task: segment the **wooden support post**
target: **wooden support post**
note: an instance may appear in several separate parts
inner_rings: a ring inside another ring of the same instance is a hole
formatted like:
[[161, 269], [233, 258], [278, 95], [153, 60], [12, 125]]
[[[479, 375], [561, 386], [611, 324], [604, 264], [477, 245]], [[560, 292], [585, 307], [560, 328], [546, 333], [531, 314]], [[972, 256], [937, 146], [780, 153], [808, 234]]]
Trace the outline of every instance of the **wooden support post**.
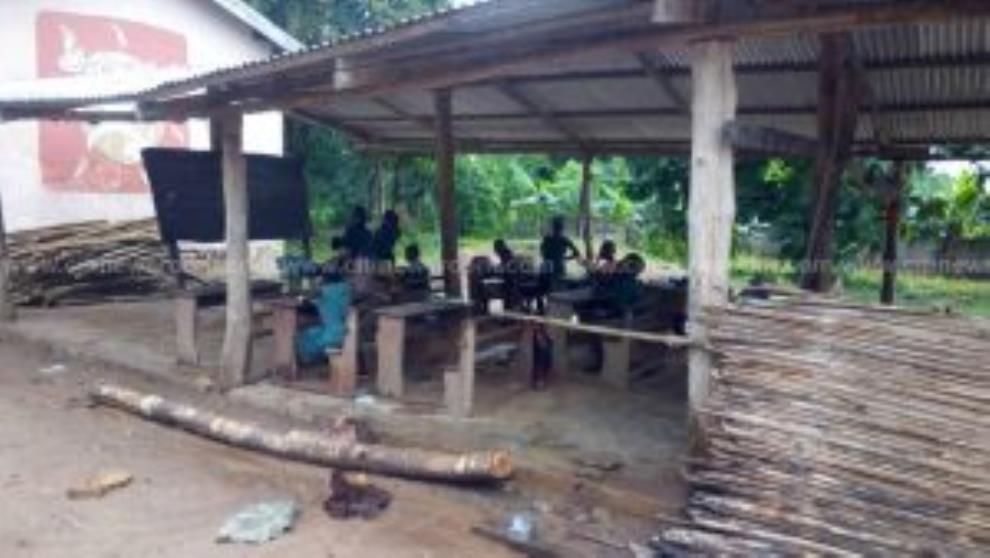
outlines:
[[[735, 118], [737, 106], [737, 87], [733, 67], [733, 44], [725, 41], [710, 41], [692, 45], [692, 78], [693, 82], [691, 175], [689, 209], [689, 332], [692, 338], [704, 342], [708, 333], [698, 319], [703, 308], [727, 304], [729, 291], [729, 262], [735, 213], [734, 156], [732, 147], [723, 140], [723, 126]], [[710, 353], [699, 347], [689, 351], [689, 397], [694, 448], [705, 448], [696, 414], [706, 401], [714, 362]]]
[[398, 398], [403, 396], [404, 390], [403, 365], [404, 361], [405, 329], [405, 319], [397, 317], [378, 316], [376, 344], [378, 349], [378, 365], [377, 388], [381, 396]]
[[[629, 388], [632, 380], [631, 373], [631, 359], [632, 339], [628, 337], [611, 338], [602, 336], [601, 340], [603, 347], [603, 358], [601, 374], [603, 381], [616, 387], [624, 389]], [[623, 329], [633, 330], [635, 326], [635, 319], [632, 312], [627, 312], [623, 318]]]
[[221, 385], [228, 389], [244, 383], [248, 375], [251, 359], [252, 327], [252, 305], [250, 284], [248, 219], [249, 207], [245, 158], [243, 152], [242, 130], [243, 120], [241, 114], [230, 112], [221, 117], [222, 171], [226, 241], [226, 316], [225, 333], [221, 357]]
[[[569, 358], [568, 330], [558, 327], [552, 327], [547, 330], [552, 343], [552, 367], [555, 378], [562, 378], [568, 373], [570, 365]], [[557, 300], [553, 297], [548, 297], [546, 313], [548, 317], [570, 322], [574, 316], [573, 304]]]
[[372, 190], [370, 193], [369, 207], [374, 216], [381, 218], [386, 210], [385, 197], [386, 180], [385, 165], [381, 156], [374, 156], [374, 178]]
[[857, 125], [858, 107], [862, 91], [859, 74], [856, 70], [852, 42], [847, 34], [822, 35], [818, 122], [819, 134], [813, 185], [810, 223], [802, 283], [804, 288], [817, 292], [825, 292], [831, 288], [833, 281], [831, 265], [835, 219], [843, 171], [850, 156]]
[[343, 345], [339, 351], [332, 351], [328, 353], [330, 382], [330, 394], [336, 397], [353, 397], [357, 388], [359, 340], [359, 317], [357, 308], [351, 308], [348, 313], [347, 320], [347, 332]]
[[458, 369], [445, 373], [445, 404], [449, 412], [454, 416], [460, 418], [465, 418], [471, 415], [473, 405], [475, 377], [476, 327], [474, 320], [469, 314], [461, 319], [458, 361]]
[[175, 300], [174, 307], [176, 327], [176, 338], [177, 360], [179, 364], [198, 366], [200, 362], [197, 339], [198, 335], [198, 302], [194, 294], [188, 293], [179, 293]]
[[445, 293], [450, 297], [459, 297], [461, 289], [458, 249], [458, 222], [455, 197], [455, 149], [452, 125], [452, 92], [448, 88], [435, 91], [436, 133], [437, 197], [440, 214], [441, 250]]
[[294, 381], [298, 379], [298, 368], [295, 343], [298, 326], [298, 306], [296, 300], [291, 298], [287, 298], [273, 303], [272, 308], [271, 326], [274, 338], [273, 363], [273, 371], [276, 377], [289, 381]]
[[523, 378], [528, 382], [531, 375], [534, 362], [534, 347], [535, 325], [530, 322], [522, 322], [520, 331], [519, 346], [516, 356], [515, 366], [516, 372], [519, 378]]
[[589, 261], [593, 261], [595, 256], [594, 251], [592, 233], [592, 217], [591, 212], [592, 190], [592, 166], [594, 158], [589, 154], [584, 154], [582, 162], [582, 178], [580, 196], [580, 232], [584, 243], [586, 258]]
[[5, 224], [2, 201], [0, 201], [0, 321], [13, 321], [16, 317], [16, 305], [12, 297], [10, 281], [11, 273], [11, 259], [7, 245]]
[[885, 246], [883, 256], [883, 278], [880, 299], [881, 304], [888, 305], [893, 305], [895, 301], [896, 280], [898, 260], [898, 232], [900, 223], [901, 201], [907, 175], [906, 164], [899, 160], [895, 165], [894, 172], [894, 184], [885, 193]]

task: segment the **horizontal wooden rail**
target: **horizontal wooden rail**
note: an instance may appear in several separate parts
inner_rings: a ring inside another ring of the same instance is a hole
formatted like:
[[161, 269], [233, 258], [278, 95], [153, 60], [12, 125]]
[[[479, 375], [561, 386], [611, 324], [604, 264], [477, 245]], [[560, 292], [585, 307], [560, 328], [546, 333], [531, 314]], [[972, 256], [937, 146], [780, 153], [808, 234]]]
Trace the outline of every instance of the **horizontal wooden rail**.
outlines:
[[504, 311], [491, 314], [495, 317], [519, 321], [542, 324], [547, 326], [611, 337], [623, 338], [665, 345], [671, 347], [701, 347], [702, 345], [688, 337], [676, 335], [660, 334], [641, 331], [573, 322], [565, 320], [509, 311]]

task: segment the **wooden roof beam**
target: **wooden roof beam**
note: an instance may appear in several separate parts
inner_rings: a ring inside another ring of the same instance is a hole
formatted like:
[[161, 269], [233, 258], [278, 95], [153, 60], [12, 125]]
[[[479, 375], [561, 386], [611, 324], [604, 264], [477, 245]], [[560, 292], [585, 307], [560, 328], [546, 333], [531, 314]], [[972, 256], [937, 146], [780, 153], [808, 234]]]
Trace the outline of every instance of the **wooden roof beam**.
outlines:
[[735, 121], [726, 124], [723, 128], [723, 135], [726, 142], [738, 149], [774, 155], [787, 155], [799, 157], [814, 157], [818, 148], [818, 142], [813, 138], [774, 128], [745, 124]]
[[310, 111], [298, 109], [288, 112], [290, 117], [311, 125], [334, 128], [341, 131], [362, 143], [374, 143], [380, 140], [374, 134], [360, 127], [353, 124], [334, 114], [329, 113], [325, 108], [318, 113]]
[[556, 118], [550, 110], [541, 106], [528, 97], [513, 84], [508, 82], [500, 82], [495, 86], [502, 94], [526, 110], [533, 116], [537, 117], [545, 126], [578, 145], [584, 150], [589, 147], [587, 141], [569, 127]]
[[671, 102], [677, 107], [686, 113], [690, 112], [690, 105], [688, 101], [675, 86], [667, 73], [663, 71], [653, 58], [645, 52], [638, 52], [636, 57], [646, 74], [656, 83]]
[[433, 118], [427, 116], [415, 115], [403, 109], [394, 103], [382, 97], [374, 97], [371, 101], [401, 119], [415, 123], [420, 128], [427, 131], [432, 134], [436, 132], [436, 126]]

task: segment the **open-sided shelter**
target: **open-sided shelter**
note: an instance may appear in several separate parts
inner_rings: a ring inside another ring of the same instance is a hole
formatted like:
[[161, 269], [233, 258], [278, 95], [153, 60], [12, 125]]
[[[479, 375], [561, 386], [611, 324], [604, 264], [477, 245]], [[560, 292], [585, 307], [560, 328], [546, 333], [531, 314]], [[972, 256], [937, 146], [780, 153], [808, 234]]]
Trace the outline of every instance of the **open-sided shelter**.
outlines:
[[[682, 154], [691, 158], [689, 265], [691, 310], [724, 303], [728, 295], [728, 262], [735, 211], [733, 164], [736, 153], [783, 153], [816, 158], [809, 261], [827, 260], [838, 179], [846, 159], [859, 153], [895, 158], [928, 158], [930, 144], [982, 144], [990, 134], [990, 3], [969, 0], [488, 0], [357, 34], [310, 49], [171, 82], [118, 97], [138, 103], [133, 118], [165, 121], [210, 116], [222, 127], [229, 293], [224, 365], [231, 383], [243, 377], [250, 345], [250, 300], [246, 262], [246, 193], [240, 129], [243, 114], [270, 109], [290, 110], [301, 118], [341, 129], [365, 149], [436, 153], [444, 261], [457, 261], [453, 161], [457, 152], [564, 152], [592, 156], [605, 153]], [[2, 117], [82, 118], [95, 101], [75, 99], [35, 106], [0, 101]], [[711, 363], [703, 349], [691, 356], [691, 400], [695, 406], [703, 402]], [[705, 329], [695, 322], [690, 333], [703, 344]], [[454, 269], [448, 266], [448, 292], [456, 292]], [[822, 273], [810, 273], [808, 286], [821, 287]]]

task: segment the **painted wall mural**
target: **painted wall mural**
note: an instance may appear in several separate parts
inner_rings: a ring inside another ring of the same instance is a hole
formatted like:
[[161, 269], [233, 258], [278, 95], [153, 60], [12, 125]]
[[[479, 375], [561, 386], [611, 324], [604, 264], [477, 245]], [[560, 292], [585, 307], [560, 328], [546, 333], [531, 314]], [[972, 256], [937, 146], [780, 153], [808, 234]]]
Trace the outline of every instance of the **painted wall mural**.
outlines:
[[[41, 181], [45, 188], [56, 191], [102, 193], [145, 193], [149, 189], [139, 154], [147, 146], [184, 147], [188, 146], [188, 130], [184, 124], [163, 123], [142, 125], [115, 123], [96, 124], [43, 122], [40, 126], [40, 152]], [[109, 79], [116, 74], [186, 66], [188, 62], [186, 38], [182, 35], [147, 24], [112, 18], [71, 13], [46, 11], [39, 14], [36, 25], [37, 49], [37, 73], [40, 78], [79, 76], [105, 76]]]

